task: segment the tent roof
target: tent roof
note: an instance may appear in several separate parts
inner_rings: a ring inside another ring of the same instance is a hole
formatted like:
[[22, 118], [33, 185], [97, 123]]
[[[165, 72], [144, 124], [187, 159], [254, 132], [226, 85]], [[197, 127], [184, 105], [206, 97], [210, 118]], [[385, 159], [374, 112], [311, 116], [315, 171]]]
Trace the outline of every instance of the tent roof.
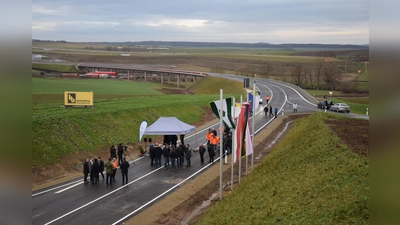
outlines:
[[190, 133], [196, 129], [196, 127], [185, 123], [181, 121], [175, 117], [160, 117], [158, 120], [148, 127], [146, 129], [144, 133], [144, 135], [177, 135]]

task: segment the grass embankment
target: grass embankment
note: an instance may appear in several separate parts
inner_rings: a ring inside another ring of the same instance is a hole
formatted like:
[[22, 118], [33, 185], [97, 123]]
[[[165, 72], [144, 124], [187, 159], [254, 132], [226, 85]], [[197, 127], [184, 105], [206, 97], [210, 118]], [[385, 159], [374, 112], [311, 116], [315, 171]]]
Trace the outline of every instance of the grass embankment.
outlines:
[[369, 207], [368, 203], [369, 195], [369, 164], [367, 158], [353, 153], [341, 141], [337, 136], [333, 135], [329, 128], [324, 124], [324, 120], [331, 119], [340, 119], [340, 117], [321, 113], [316, 113], [296, 122], [283, 140], [278, 143], [264, 161], [255, 167], [254, 171], [239, 184], [235, 187], [234, 191], [212, 207], [206, 215], [200, 219], [197, 224], [320, 224], [368, 224], [369, 218]]
[[39, 70], [55, 71], [59, 72], [68, 73], [76, 73], [78, 72], [76, 68], [75, 67], [71, 65], [53, 64], [44, 64], [32, 63], [32, 69]]
[[[112, 144], [138, 142], [138, 127], [141, 121], [146, 120], [150, 125], [161, 116], [174, 116], [187, 123], [192, 124], [199, 121], [205, 112], [205, 107], [209, 107], [209, 102], [219, 99], [219, 89], [223, 87], [227, 96], [231, 94], [238, 95], [243, 90], [236, 87], [243, 87], [240, 82], [227, 84], [224, 79], [207, 78], [196, 84], [196, 88], [201, 90], [194, 92], [202, 93], [201, 89], [208, 94], [185, 95], [164, 95], [154, 90], [161, 87], [161, 84], [146, 82], [127, 82], [116, 80], [53, 79], [32, 78], [32, 165], [41, 167], [57, 163], [64, 156], [83, 151], [91, 152], [106, 148]], [[94, 108], [59, 108], [63, 103], [63, 94], [64, 90], [73, 91], [94, 91]], [[208, 79], [212, 80], [219, 88], [210, 90], [208, 86]], [[144, 96], [143, 89], [151, 96]]]

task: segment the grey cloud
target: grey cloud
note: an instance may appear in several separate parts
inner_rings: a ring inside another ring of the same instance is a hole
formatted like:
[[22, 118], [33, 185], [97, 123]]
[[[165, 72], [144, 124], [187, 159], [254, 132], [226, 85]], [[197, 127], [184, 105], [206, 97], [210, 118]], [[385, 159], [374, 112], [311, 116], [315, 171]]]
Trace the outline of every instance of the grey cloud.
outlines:
[[[300, 30], [307, 30], [314, 29], [320, 32], [324, 27], [328, 30], [346, 30], [351, 28], [363, 30], [368, 29], [368, 1], [364, 0], [347, 1], [341, 0], [308, 1], [284, 0], [257, 1], [253, 0], [245, 1], [221, 1], [217, 0], [191, 1], [176, 0], [164, 1], [151, 0], [147, 1], [92, 1], [67, 1], [33, 0], [31, 5], [42, 8], [43, 12], [52, 12], [64, 8], [66, 12], [58, 15], [49, 15], [32, 12], [32, 24], [44, 22], [64, 23], [63, 27], [59, 26], [53, 31], [32, 30], [32, 37], [36, 38], [45, 36], [54, 37], [71, 37], [70, 41], [84, 41], [88, 34], [83, 31], [97, 32], [102, 34], [102, 38], [108, 38], [112, 41], [124, 34], [126, 40], [130, 38], [134, 41], [151, 39], [156, 40], [170, 40], [184, 37], [189, 41], [195, 41], [200, 38], [204, 41], [222, 40], [229, 41], [233, 39], [245, 42], [261, 41], [274, 42], [273, 40], [264, 40], [272, 38], [264, 34], [268, 31], [275, 32], [293, 29]], [[96, 22], [100, 21], [118, 25], [106, 28], [108, 32], [118, 32], [118, 37], [104, 34], [104, 26], [90, 26], [83, 24], [79, 27], [65, 26], [65, 22], [75, 22], [78, 21]], [[365, 36], [356, 41], [355, 36], [348, 36], [349, 40], [359, 44], [368, 39], [368, 34], [364, 34]], [[205, 26], [199, 26], [194, 30], [189, 26], [185, 26], [186, 22], [191, 20], [194, 24], [199, 21]], [[321, 36], [321, 40], [327, 41], [327, 36]], [[318, 37], [314, 37], [313, 41], [318, 42]], [[340, 40], [335, 36], [331, 41]], [[159, 26], [145, 26], [150, 24]], [[176, 32], [171, 35], [167, 32]], [[201, 32], [207, 32], [203, 36]], [[342, 40], [346, 39], [345, 34]]]

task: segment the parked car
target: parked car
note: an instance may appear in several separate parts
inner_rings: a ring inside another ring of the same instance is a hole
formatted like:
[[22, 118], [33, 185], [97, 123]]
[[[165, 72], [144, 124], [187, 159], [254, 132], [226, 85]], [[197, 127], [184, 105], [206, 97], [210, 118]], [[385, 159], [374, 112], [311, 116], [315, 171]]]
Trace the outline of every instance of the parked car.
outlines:
[[327, 106], [327, 109], [328, 111], [333, 104], [333, 102], [328, 100], [325, 100], [323, 101], [318, 102], [317, 107], [321, 109], [322, 109], [326, 108], [324, 107]]
[[350, 106], [346, 105], [348, 104], [342, 103], [336, 103], [332, 105], [330, 109], [332, 111], [341, 112], [345, 112], [350, 113]]

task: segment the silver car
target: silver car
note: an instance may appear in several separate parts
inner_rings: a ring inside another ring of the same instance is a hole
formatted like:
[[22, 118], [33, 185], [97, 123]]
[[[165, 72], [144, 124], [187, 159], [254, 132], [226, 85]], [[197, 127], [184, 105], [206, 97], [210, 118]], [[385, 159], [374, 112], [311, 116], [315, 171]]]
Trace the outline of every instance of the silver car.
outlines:
[[332, 105], [331, 104], [330, 110], [332, 111], [341, 112], [345, 112], [350, 113], [350, 106], [346, 105], [348, 104], [342, 103], [336, 103]]

